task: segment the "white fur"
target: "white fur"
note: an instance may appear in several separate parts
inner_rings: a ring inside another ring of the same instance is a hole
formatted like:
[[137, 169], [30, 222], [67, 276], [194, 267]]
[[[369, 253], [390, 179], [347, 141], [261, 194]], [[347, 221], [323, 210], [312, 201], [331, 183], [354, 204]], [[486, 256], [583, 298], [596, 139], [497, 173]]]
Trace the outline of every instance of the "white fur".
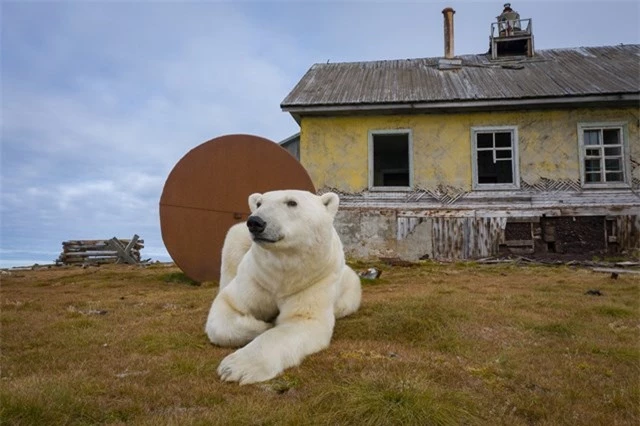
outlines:
[[345, 264], [343, 247], [332, 223], [338, 208], [339, 198], [334, 192], [318, 196], [305, 191], [287, 190], [250, 195], [248, 202], [253, 216], [258, 216], [266, 222], [266, 227], [261, 236], [269, 242], [253, 237], [245, 224], [237, 224], [228, 231], [223, 248], [220, 289], [211, 307], [205, 329], [212, 343], [223, 346], [245, 346], [223, 359], [217, 371], [223, 380], [245, 384], [269, 380], [288, 368], [299, 364], [308, 355], [328, 347], [333, 331], [335, 319], [354, 313], [360, 305], [361, 291], [359, 276]]

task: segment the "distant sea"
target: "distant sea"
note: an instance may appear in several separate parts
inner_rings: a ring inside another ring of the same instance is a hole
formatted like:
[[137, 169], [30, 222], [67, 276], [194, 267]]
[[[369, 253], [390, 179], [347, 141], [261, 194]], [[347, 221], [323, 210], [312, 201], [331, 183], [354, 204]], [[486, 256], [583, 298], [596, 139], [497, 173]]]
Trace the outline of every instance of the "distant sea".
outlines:
[[[15, 250], [2, 250], [0, 253], [0, 268], [6, 268], [32, 266], [35, 264], [41, 265], [54, 264], [61, 251], [53, 252], [48, 252], [40, 251], [36, 252]], [[148, 250], [146, 248], [141, 251], [141, 259], [145, 260], [150, 258], [152, 262], [158, 261], [163, 262], [171, 262], [172, 260], [168, 253], [164, 249]]]

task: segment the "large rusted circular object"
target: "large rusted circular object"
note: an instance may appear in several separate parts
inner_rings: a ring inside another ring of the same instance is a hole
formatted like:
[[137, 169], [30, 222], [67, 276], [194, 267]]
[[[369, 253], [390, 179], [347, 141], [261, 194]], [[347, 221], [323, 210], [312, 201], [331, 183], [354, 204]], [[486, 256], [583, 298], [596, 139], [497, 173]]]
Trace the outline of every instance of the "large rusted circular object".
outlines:
[[299, 189], [315, 192], [314, 186], [307, 172], [291, 154], [277, 144], [265, 138], [249, 135], [227, 135], [207, 141], [188, 152], [174, 167], [167, 179], [160, 200], [160, 219], [163, 242], [176, 265], [189, 277], [200, 282], [219, 279], [221, 250], [226, 231], [234, 224], [246, 220], [249, 215], [248, 196], [253, 193], [284, 189]]

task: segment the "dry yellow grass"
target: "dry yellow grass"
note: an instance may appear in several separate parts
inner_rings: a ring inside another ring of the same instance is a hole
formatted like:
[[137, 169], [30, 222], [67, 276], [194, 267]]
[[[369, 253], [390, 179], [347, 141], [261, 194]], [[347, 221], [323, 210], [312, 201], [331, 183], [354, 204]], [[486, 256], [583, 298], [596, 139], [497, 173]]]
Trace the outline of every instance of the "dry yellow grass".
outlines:
[[[149, 425], [165, 424], [412, 425], [502, 424], [507, 425], [631, 425], [640, 424], [640, 279], [626, 274], [613, 281], [608, 275], [578, 268], [533, 266], [456, 264], [442, 265], [428, 262], [414, 268], [384, 267], [381, 279], [364, 285], [363, 307], [356, 315], [338, 321], [331, 348], [307, 358], [302, 365], [267, 383], [242, 387], [219, 382], [215, 370], [220, 361], [230, 350], [210, 345], [202, 329], [216, 287], [192, 285], [175, 267], [155, 266], [144, 268], [123, 266], [14, 272], [1, 277], [1, 363], [0, 418], [3, 424], [20, 425], [134, 424]], [[588, 289], [599, 289], [604, 296], [584, 295]]]

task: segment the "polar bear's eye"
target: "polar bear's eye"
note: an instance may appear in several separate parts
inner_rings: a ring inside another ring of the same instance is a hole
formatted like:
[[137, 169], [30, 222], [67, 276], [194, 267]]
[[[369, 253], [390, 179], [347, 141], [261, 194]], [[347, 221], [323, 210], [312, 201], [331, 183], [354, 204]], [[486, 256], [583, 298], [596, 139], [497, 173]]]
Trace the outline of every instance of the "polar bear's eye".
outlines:
[[257, 202], [256, 205], [257, 209], [258, 208], [261, 206], [261, 202]]
[[295, 207], [297, 206], [297, 202], [293, 200], [289, 200], [288, 202], [287, 200], [287, 206], [291, 207]]

